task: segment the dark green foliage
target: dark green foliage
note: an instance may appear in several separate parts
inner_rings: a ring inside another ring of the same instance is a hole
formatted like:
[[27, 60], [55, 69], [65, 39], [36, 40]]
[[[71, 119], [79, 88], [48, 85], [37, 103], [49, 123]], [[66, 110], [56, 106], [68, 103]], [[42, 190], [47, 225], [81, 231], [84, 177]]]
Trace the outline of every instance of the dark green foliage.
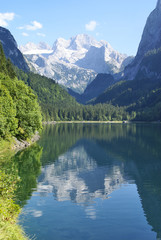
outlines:
[[78, 107], [58, 108], [53, 108], [51, 113], [52, 113], [51, 119], [49, 114], [47, 120], [64, 121], [75, 121], [73, 120], [82, 121], [110, 121], [125, 120], [129, 119], [129, 114], [123, 109], [125, 108], [117, 107], [113, 106], [109, 104], [98, 104], [94, 106], [90, 105], [83, 106], [85, 105], [79, 105]]
[[139, 102], [143, 102], [143, 98], [146, 98], [144, 97], [149, 96], [150, 92], [154, 90], [155, 89], [159, 89], [161, 86], [161, 81], [157, 80], [154, 81], [150, 79], [146, 79], [136, 80], [138, 79], [131, 81], [123, 81], [119, 82], [114, 85], [110, 87], [94, 101], [94, 104], [103, 103], [107, 103], [111, 102], [111, 104], [122, 106], [129, 106], [132, 104], [139, 104]]
[[37, 99], [36, 95], [34, 93], [24, 82], [17, 79], [11, 63], [10, 60], [6, 60], [3, 51], [1, 44], [0, 47], [0, 53], [1, 51], [0, 58], [0, 137], [6, 138], [10, 136], [15, 136], [19, 138], [25, 139], [29, 138], [38, 130], [42, 127], [42, 120], [40, 108]]

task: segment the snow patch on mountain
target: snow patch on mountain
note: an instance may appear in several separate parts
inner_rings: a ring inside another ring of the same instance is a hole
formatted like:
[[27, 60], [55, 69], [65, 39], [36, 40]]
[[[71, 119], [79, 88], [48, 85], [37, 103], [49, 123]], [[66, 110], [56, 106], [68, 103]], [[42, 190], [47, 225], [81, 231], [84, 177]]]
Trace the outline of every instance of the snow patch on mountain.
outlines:
[[29, 42], [24, 46], [20, 46], [19, 48], [21, 52], [25, 55], [38, 54], [49, 54], [53, 52], [52, 48], [46, 43], [42, 42], [38, 43], [40, 44], [31, 43], [33, 42]]

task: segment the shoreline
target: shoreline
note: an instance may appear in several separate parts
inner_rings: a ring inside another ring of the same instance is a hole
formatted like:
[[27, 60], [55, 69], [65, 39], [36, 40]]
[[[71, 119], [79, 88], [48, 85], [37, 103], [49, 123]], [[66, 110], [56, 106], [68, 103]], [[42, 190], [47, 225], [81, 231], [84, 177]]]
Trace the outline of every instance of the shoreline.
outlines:
[[44, 124], [43, 125], [53, 124], [54, 126], [54, 124], [65, 123], [123, 123], [123, 121], [46, 121], [42, 123]]
[[65, 123], [70, 124], [74, 123], [75, 125], [75, 123], [80, 124], [80, 123], [82, 124], [86, 123], [84, 124], [95, 124], [93, 123], [102, 124], [161, 124], [161, 122], [159, 121], [145, 122], [147, 121], [130, 121], [126, 120], [128, 121], [124, 120], [126, 121], [45, 121], [41, 124], [46, 125], [53, 125], [61, 123]]

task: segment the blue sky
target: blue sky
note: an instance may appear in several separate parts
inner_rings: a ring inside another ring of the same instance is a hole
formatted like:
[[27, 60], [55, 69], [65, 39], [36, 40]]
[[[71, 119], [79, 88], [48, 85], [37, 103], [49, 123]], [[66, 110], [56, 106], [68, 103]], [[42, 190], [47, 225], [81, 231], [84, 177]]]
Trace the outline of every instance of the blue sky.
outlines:
[[89, 34], [98, 40], [106, 40], [111, 44], [113, 48], [123, 53], [127, 53], [129, 55], [135, 55], [138, 47], [146, 20], [151, 11], [156, 7], [157, 0], [13, 0], [1, 1], [0, 12], [0, 25], [9, 29], [17, 41], [18, 45], [23, 45], [30, 41], [36, 43], [42, 41], [47, 43], [52, 46], [55, 40], [60, 37], [67, 39], [78, 34], [83, 33]]

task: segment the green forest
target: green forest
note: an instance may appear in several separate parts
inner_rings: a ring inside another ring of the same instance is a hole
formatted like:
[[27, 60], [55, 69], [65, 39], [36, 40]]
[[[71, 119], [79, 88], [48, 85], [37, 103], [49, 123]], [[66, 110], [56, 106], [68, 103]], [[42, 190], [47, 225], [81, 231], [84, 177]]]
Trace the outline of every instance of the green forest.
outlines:
[[25, 139], [29, 138], [37, 131], [42, 128], [42, 121], [41, 110], [37, 100], [37, 96], [34, 94], [33, 90], [29, 87], [22, 81], [18, 80], [16, 76], [12, 65], [10, 60], [6, 59], [1, 44], [0, 47], [0, 111], [0, 138], [9, 138], [10, 136], [14, 136], [20, 139]]
[[15, 69], [18, 79], [22, 79], [25, 83], [33, 89], [37, 95], [42, 110], [43, 120], [46, 121], [69, 121], [74, 120], [81, 121], [85, 120], [86, 121], [105, 121], [126, 120], [130, 118], [129, 114], [125, 110], [125, 108], [111, 105], [112, 104], [99, 104], [94, 106], [92, 105], [84, 105], [80, 104], [70, 95], [69, 95], [67, 91], [59, 85], [53, 80], [48, 78], [31, 72], [29, 73], [25, 73], [17, 68]]

